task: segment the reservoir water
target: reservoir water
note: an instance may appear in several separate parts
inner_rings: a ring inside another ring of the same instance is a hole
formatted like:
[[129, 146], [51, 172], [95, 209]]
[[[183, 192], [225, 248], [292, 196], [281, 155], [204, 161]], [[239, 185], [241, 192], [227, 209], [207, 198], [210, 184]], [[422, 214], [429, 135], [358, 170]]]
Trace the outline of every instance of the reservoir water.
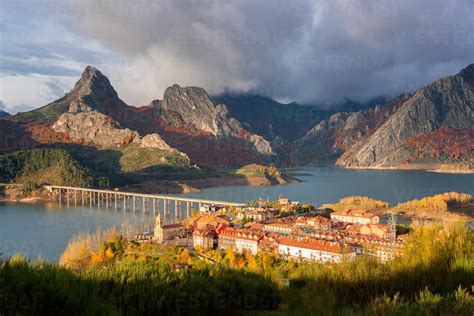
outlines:
[[[190, 193], [185, 196], [217, 200], [244, 202], [260, 198], [273, 200], [282, 195], [296, 201], [307, 202], [317, 204], [336, 202], [342, 197], [352, 195], [363, 195], [386, 201], [391, 204], [448, 191], [454, 191], [474, 194], [474, 174], [446, 174], [418, 171], [349, 170], [327, 167], [308, 166], [296, 172], [301, 182], [282, 185], [262, 187], [232, 186], [211, 188], [199, 193]], [[18, 252], [33, 258], [40, 256], [49, 260], [57, 260], [69, 241], [75, 234], [86, 231], [94, 232], [99, 228], [106, 228], [114, 225], [119, 227], [124, 223], [141, 226], [153, 223], [153, 217], [147, 214], [101, 209], [94, 207], [67, 206], [54, 203], [40, 205], [0, 203], [0, 252], [6, 257]]]
[[218, 187], [210, 188], [202, 192], [185, 194], [186, 196], [229, 201], [245, 202], [261, 198], [275, 200], [280, 196], [284, 196], [296, 201], [312, 203], [316, 205], [337, 202], [340, 198], [353, 195], [366, 196], [394, 204], [413, 199], [444, 192], [453, 191], [474, 194], [474, 174], [447, 174], [423, 171], [377, 170], [356, 170], [319, 166], [307, 166], [293, 173], [301, 182], [282, 185], [254, 187], [246, 186]]

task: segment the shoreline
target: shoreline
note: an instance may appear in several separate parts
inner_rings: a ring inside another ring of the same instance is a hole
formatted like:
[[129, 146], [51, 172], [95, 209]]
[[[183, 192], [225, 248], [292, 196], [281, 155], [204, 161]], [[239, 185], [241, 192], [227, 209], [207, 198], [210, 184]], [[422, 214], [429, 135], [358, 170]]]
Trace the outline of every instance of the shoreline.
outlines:
[[178, 181], [169, 180], [163, 181], [149, 181], [133, 186], [122, 187], [119, 189], [126, 191], [132, 191], [143, 193], [179, 194], [184, 194], [188, 193], [201, 192], [206, 189], [214, 187], [231, 186], [273, 186], [300, 182], [302, 181], [293, 176], [285, 174], [281, 177], [271, 179], [264, 177], [225, 177], [211, 178], [197, 179]]
[[412, 165], [408, 165], [388, 166], [367, 166], [361, 167], [357, 166], [353, 166], [335, 165], [341, 168], [347, 169], [362, 170], [388, 170], [411, 171], [421, 171], [438, 173], [453, 174], [474, 174], [474, 169], [459, 168], [459, 167], [455, 165], [443, 164], [416, 164]]
[[[301, 182], [295, 176], [285, 175], [271, 179], [264, 177], [225, 177], [201, 179], [196, 179], [180, 181], [167, 180], [159, 181], [148, 181], [132, 186], [118, 187], [121, 191], [151, 194], [183, 194], [197, 192], [201, 192], [205, 189], [214, 187], [229, 186], [271, 186]], [[18, 184], [3, 184], [3, 192], [0, 191], [0, 202], [7, 202], [31, 204], [38, 204], [50, 202], [55, 200], [54, 196], [42, 189], [31, 192], [26, 195], [18, 190]]]

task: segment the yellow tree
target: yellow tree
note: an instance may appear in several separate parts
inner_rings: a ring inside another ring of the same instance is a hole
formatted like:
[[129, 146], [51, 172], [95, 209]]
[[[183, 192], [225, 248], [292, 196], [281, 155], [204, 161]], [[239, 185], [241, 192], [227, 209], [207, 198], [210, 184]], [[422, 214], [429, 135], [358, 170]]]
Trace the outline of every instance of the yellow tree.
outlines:
[[250, 269], [254, 270], [258, 268], [257, 262], [254, 256], [250, 253], [249, 253], [246, 255], [247, 265]]
[[232, 247], [227, 247], [225, 252], [225, 256], [231, 266], [232, 265], [235, 263], [235, 255]]
[[180, 255], [180, 259], [182, 262], [186, 262], [187, 263], [191, 258], [191, 257], [187, 248], [184, 248], [181, 253]]

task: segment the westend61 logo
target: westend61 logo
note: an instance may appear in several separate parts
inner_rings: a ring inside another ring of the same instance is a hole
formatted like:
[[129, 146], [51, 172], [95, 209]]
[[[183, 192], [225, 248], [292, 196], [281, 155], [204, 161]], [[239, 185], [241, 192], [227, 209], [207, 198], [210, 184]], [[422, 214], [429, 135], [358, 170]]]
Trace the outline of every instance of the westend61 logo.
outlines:
[[[19, 296], [14, 294], [8, 293], [1, 289], [0, 290], [0, 316], [4, 315], [2, 310], [19, 311], [28, 312], [28, 311], [32, 312], [36, 310], [41, 310], [44, 306], [44, 293], [25, 293]], [[5, 288], [1, 282], [0, 284], [0, 288]]]

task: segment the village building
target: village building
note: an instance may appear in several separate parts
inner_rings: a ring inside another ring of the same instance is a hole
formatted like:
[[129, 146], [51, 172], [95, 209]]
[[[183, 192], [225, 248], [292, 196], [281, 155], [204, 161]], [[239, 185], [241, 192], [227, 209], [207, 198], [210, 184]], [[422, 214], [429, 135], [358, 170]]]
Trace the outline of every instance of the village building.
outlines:
[[294, 217], [287, 217], [283, 218], [275, 218], [271, 220], [267, 221], [263, 221], [262, 223], [264, 226], [262, 230], [265, 232], [270, 233], [274, 233], [286, 235], [291, 235], [295, 228], [296, 218]]
[[193, 231], [193, 243], [194, 249], [198, 250], [207, 251], [215, 248], [216, 240], [215, 235], [216, 237], [215, 230], [200, 229], [198, 229]]
[[186, 237], [186, 231], [184, 226], [180, 223], [170, 224], [164, 225], [160, 214], [156, 218], [156, 224], [154, 229], [154, 233], [155, 239], [158, 242], [162, 242], [166, 240], [170, 240], [175, 238], [178, 237]]
[[188, 222], [193, 230], [198, 229], [204, 229], [213, 230], [220, 226], [226, 225], [227, 226], [229, 225], [230, 221], [226, 216], [213, 214], [199, 214], [199, 215], [193, 218], [188, 220]]
[[224, 227], [216, 231], [218, 235], [218, 245], [219, 249], [224, 250], [229, 247], [232, 247], [235, 251], [239, 253], [243, 253], [248, 252], [252, 254], [257, 254], [258, 250], [258, 245], [259, 241], [263, 238], [264, 234], [260, 232], [256, 232], [251, 230], [234, 228], [230, 227]]
[[251, 207], [251, 208], [244, 209], [240, 212], [238, 213], [237, 218], [240, 220], [244, 220], [242, 219], [246, 218], [250, 221], [258, 222], [272, 219], [274, 215], [274, 211], [269, 209], [259, 208], [255, 208]]
[[361, 227], [360, 228], [360, 233], [364, 235], [373, 235], [383, 239], [392, 240], [396, 239], [396, 232], [391, 226], [387, 225], [380, 224], [376, 225], [372, 224], [367, 224]]
[[155, 238], [153, 237], [155, 237], [153, 232], [143, 232], [145, 233], [140, 233], [135, 235], [134, 238], [134, 240], [141, 244], [146, 244], [153, 243], [153, 242]]
[[354, 210], [350, 209], [348, 210], [344, 210], [332, 212], [330, 216], [332, 220], [344, 222], [360, 224], [360, 225], [369, 224], [379, 224], [379, 217], [376, 215], [365, 210]]
[[351, 248], [347, 247], [336, 241], [329, 241], [305, 238], [282, 237], [278, 241], [278, 251], [281, 256], [292, 258], [317, 261], [322, 262], [339, 262], [345, 259], [349, 259], [355, 256], [355, 252]]
[[309, 217], [305, 217], [301, 216], [296, 219], [295, 225], [299, 227], [310, 227], [316, 229], [321, 229], [326, 230], [331, 229], [331, 220], [325, 217], [321, 216]]
[[289, 205], [291, 203], [290, 199], [282, 197], [279, 197], [278, 202], [278, 204], [283, 205]]
[[235, 244], [235, 248], [238, 253], [242, 253], [249, 252], [254, 255], [257, 254], [259, 241], [263, 238], [264, 234], [260, 232], [251, 231], [243, 229], [239, 229], [237, 233]]
[[264, 224], [263, 230], [264, 232], [275, 233], [285, 235], [291, 235], [294, 230], [293, 223], [289, 224], [285, 223], [276, 222], [274, 223]]
[[264, 224], [259, 223], [255, 222], [249, 222], [244, 225], [244, 228], [259, 231], [263, 231], [264, 227]]
[[227, 226], [221, 226], [216, 229], [216, 233], [218, 238], [218, 248], [221, 250], [225, 250], [226, 248], [230, 248], [235, 249], [235, 240], [236, 228]]
[[258, 252], [261, 253], [266, 253], [277, 254], [278, 252], [278, 237], [280, 237], [276, 234], [270, 234], [265, 234], [264, 235], [260, 240], [258, 244]]
[[348, 224], [342, 229], [346, 232], [353, 234], [360, 234], [361, 232], [361, 226], [357, 224]]
[[225, 205], [217, 205], [211, 204], [213, 205], [208, 204], [204, 204], [200, 206], [199, 211], [202, 213], [214, 213], [220, 211], [226, 212], [226, 210], [227, 210]]

